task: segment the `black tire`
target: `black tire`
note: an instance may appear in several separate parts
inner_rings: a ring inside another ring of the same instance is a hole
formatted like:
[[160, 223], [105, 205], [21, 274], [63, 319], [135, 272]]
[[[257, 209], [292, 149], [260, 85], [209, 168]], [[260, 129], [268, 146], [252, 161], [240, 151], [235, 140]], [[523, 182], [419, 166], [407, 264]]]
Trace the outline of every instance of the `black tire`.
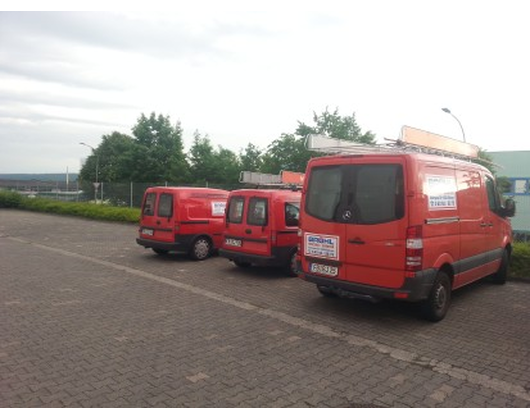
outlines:
[[286, 268], [287, 275], [290, 277], [298, 277], [298, 273], [297, 254], [296, 252], [293, 252], [289, 259], [289, 263], [287, 267]]
[[246, 262], [235, 260], [233, 261], [233, 262], [237, 267], [242, 268], [248, 268], [252, 265], [250, 264], [252, 263]]
[[430, 321], [435, 322], [441, 321], [446, 315], [450, 305], [451, 295], [451, 282], [448, 274], [443, 271], [439, 271], [427, 300], [421, 302], [421, 310], [424, 317], [425, 318]]
[[505, 284], [507, 280], [508, 276], [508, 270], [509, 268], [510, 256], [509, 252], [506, 248], [503, 252], [499, 269], [493, 276], [493, 282], [500, 285]]
[[169, 251], [164, 249], [154, 248], [152, 249], [156, 254], [161, 255], [165, 255], [169, 253]]
[[212, 250], [212, 246], [210, 240], [205, 237], [198, 237], [193, 243], [189, 252], [190, 257], [194, 260], [204, 260], [208, 258], [211, 254]]
[[331, 292], [329, 288], [325, 286], [317, 285], [317, 289], [322, 295], [323, 296], [329, 298], [334, 298], [338, 296], [335, 293]]

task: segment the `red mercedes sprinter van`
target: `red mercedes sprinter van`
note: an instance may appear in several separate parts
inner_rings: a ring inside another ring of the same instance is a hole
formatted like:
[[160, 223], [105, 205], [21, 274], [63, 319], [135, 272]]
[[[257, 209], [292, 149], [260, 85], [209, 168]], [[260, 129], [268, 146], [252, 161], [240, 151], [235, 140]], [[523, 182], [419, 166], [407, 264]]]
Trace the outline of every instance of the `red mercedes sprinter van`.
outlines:
[[512, 232], [509, 217], [513, 216], [516, 207], [511, 199], [503, 206], [492, 174], [483, 166], [467, 161], [424, 153], [397, 151], [367, 151], [314, 158], [308, 164], [302, 198], [300, 221], [300, 277], [315, 284], [323, 296], [340, 296], [358, 298], [374, 301], [384, 298], [420, 302], [424, 316], [431, 321], [439, 321], [447, 314], [452, 290], [492, 274], [498, 283], [505, 283], [512, 246]]
[[284, 267], [289, 275], [296, 276], [296, 255], [298, 244], [298, 222], [301, 193], [297, 191], [276, 189], [243, 189], [230, 192], [227, 204], [226, 219], [226, 224], [223, 234], [224, 239], [218, 254], [232, 261], [239, 267], [247, 267], [251, 265], [276, 266]]
[[224, 190], [207, 188], [173, 187], [158, 187], [149, 187], [144, 194], [139, 231], [138, 244], [151, 249], [158, 254], [165, 254], [171, 251], [188, 253], [191, 258], [197, 260], [204, 260], [221, 246], [226, 202], [229, 192]]

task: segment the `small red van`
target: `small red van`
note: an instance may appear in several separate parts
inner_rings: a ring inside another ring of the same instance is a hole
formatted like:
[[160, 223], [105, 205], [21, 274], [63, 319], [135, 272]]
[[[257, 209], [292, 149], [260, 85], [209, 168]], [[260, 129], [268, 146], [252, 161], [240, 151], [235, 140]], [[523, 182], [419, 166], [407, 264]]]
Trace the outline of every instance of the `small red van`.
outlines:
[[223, 234], [223, 242], [219, 251], [219, 255], [233, 261], [238, 267], [248, 267], [252, 265], [284, 267], [289, 275], [296, 276], [296, 255], [298, 244], [298, 223], [301, 192], [283, 189], [241, 189], [231, 191], [227, 201], [226, 224]]
[[[300, 221], [300, 277], [315, 284], [323, 296], [342, 296], [376, 301], [385, 298], [419, 302], [425, 317], [432, 321], [439, 321], [447, 314], [452, 291], [486, 276], [493, 275], [498, 283], [505, 283], [512, 246], [512, 232], [509, 218], [515, 214], [515, 204], [509, 199], [503, 206], [492, 174], [484, 166], [456, 158], [396, 149], [382, 150], [361, 149], [357, 151], [315, 158], [309, 162], [302, 194]], [[413, 131], [421, 139], [429, 139], [430, 133]], [[463, 149], [470, 146], [458, 143], [458, 148]]]
[[144, 194], [139, 231], [139, 236], [135, 241], [140, 245], [151, 249], [158, 254], [165, 254], [171, 251], [188, 253], [191, 258], [197, 260], [203, 260], [209, 257], [221, 245], [226, 203], [229, 192], [224, 190], [207, 188], [175, 187], [166, 187], [159, 186], [148, 188]]

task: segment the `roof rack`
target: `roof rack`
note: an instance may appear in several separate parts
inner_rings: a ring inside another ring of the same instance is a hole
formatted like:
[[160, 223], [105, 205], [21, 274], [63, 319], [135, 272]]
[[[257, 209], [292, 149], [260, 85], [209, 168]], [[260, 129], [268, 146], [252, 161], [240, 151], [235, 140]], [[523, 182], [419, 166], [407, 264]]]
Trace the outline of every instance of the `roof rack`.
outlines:
[[355, 143], [349, 141], [331, 138], [321, 135], [308, 135], [306, 139], [306, 148], [309, 150], [326, 153], [364, 154], [383, 153], [407, 153], [414, 152], [434, 154], [466, 160], [478, 159], [478, 146], [426, 131], [407, 126], [403, 126], [401, 131], [400, 138], [396, 140], [384, 138], [389, 144], [370, 145]]
[[262, 187], [286, 189], [291, 189], [295, 190], [301, 188], [305, 174], [296, 172], [282, 170], [279, 174], [270, 174], [258, 172], [246, 171], [240, 171], [239, 183], [252, 184], [258, 187]]

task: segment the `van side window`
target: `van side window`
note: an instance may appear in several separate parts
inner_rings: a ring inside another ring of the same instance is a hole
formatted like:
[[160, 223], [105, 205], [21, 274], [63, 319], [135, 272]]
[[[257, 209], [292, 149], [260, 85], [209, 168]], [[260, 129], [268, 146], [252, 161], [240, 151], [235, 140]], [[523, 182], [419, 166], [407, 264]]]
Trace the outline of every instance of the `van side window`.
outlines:
[[250, 225], [263, 226], [267, 225], [267, 198], [260, 198], [254, 197], [249, 200], [247, 222]]
[[169, 218], [172, 217], [173, 213], [173, 195], [171, 194], [166, 194], [164, 193], [160, 195], [158, 207], [158, 216], [161, 217], [165, 217]]
[[297, 203], [285, 203], [285, 222], [286, 226], [298, 226], [299, 216], [299, 204]]
[[494, 181], [490, 177], [486, 177], [486, 187], [488, 198], [488, 202], [490, 210], [495, 213], [499, 212], [501, 205], [500, 198]]
[[146, 196], [145, 201], [143, 207], [143, 215], [149, 216], [153, 216], [154, 214], [155, 203], [156, 197], [156, 193], [148, 193]]
[[228, 205], [227, 221], [231, 223], [241, 223], [243, 218], [244, 201], [244, 197], [232, 197]]

